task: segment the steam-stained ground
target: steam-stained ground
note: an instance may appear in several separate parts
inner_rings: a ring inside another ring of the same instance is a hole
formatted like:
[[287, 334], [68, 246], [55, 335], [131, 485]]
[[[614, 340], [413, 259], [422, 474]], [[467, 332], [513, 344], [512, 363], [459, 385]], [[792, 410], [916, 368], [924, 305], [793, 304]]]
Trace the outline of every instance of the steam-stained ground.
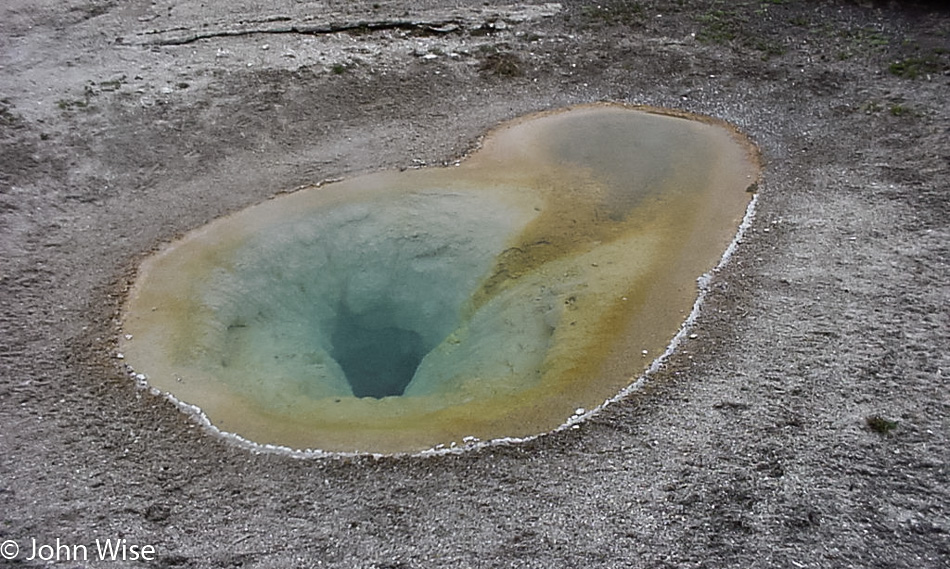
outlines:
[[[30, 541], [90, 545], [89, 559], [62, 566], [116, 566], [95, 561], [95, 539], [119, 538], [156, 547], [155, 567], [947, 567], [950, 556], [950, 396], [947, 391], [950, 283], [950, 136], [948, 118], [950, 13], [907, 3], [773, 1], [663, 1], [501, 5], [494, 2], [190, 2], [7, 0], [0, 9], [0, 538], [21, 544], [20, 567], [44, 566], [28, 557]], [[118, 308], [138, 260], [160, 244], [211, 219], [296, 187], [359, 172], [455, 162], [493, 124], [528, 112], [599, 100], [642, 103], [704, 113], [735, 123], [761, 146], [766, 165], [756, 219], [726, 269], [718, 275], [691, 338], [649, 382], [646, 390], [574, 429], [525, 444], [431, 458], [301, 460], [246, 451], [208, 434], [170, 403], [136, 387], [115, 357]]]

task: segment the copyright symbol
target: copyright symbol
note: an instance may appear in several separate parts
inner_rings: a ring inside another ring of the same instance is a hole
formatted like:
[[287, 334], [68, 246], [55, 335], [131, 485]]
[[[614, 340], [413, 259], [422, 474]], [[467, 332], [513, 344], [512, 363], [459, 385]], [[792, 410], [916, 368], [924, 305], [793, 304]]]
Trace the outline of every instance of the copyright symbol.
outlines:
[[19, 546], [15, 541], [11, 540], [7, 540], [0, 544], [0, 556], [5, 559], [10, 560], [15, 559], [19, 553]]

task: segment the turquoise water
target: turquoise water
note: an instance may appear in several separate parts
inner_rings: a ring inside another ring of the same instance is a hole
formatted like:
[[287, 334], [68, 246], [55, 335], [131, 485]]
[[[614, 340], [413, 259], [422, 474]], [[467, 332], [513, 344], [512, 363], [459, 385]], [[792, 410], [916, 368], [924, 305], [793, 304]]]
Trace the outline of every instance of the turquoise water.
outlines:
[[579, 407], [592, 408], [630, 384], [650, 362], [642, 353], [661, 354], [696, 298], [696, 278], [713, 267], [734, 235], [749, 199], [746, 189], [758, 176], [751, 145], [725, 125], [610, 105], [597, 105], [534, 116], [500, 126], [461, 167], [370, 174], [281, 196], [201, 227], [145, 261], [124, 310], [122, 350], [128, 363], [154, 387], [200, 409], [217, 428], [255, 442], [327, 450], [389, 452], [418, 450], [459, 441], [533, 435], [558, 426]]
[[[197, 333], [178, 358], [204, 362], [207, 370], [228, 376], [228, 384], [263, 404], [278, 408], [294, 397], [381, 397], [421, 395], [440, 387], [429, 375], [442, 378], [467, 372], [456, 353], [450, 361], [433, 354], [416, 376], [421, 362], [457, 330], [471, 308], [469, 301], [514, 230], [515, 217], [502, 203], [483, 199], [481, 192], [426, 191], [376, 199], [371, 203], [344, 204], [286, 218], [247, 237], [240, 245], [217, 258], [218, 269], [200, 282], [200, 321], [193, 322]], [[508, 339], [492, 326], [490, 351], [505, 354]]]

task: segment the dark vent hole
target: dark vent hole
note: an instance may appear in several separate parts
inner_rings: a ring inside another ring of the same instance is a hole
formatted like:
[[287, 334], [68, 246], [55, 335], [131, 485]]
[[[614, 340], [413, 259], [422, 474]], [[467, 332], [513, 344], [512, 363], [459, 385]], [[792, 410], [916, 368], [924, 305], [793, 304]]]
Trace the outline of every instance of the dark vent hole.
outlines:
[[420, 363], [428, 351], [420, 334], [414, 331], [394, 326], [380, 326], [379, 322], [388, 320], [378, 314], [358, 315], [342, 306], [331, 334], [333, 348], [332, 355], [343, 370], [355, 396], [379, 398], [402, 395], [413, 378]]

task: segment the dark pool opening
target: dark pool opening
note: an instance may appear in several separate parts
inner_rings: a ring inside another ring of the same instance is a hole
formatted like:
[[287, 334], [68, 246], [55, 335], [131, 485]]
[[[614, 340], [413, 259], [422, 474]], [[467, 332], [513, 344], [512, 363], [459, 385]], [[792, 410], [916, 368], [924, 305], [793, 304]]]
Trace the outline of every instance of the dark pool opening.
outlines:
[[407, 386], [412, 380], [421, 361], [428, 351], [420, 334], [388, 323], [389, 319], [377, 312], [366, 314], [355, 314], [342, 305], [331, 333], [332, 356], [341, 367], [355, 396], [379, 398], [403, 395]]

